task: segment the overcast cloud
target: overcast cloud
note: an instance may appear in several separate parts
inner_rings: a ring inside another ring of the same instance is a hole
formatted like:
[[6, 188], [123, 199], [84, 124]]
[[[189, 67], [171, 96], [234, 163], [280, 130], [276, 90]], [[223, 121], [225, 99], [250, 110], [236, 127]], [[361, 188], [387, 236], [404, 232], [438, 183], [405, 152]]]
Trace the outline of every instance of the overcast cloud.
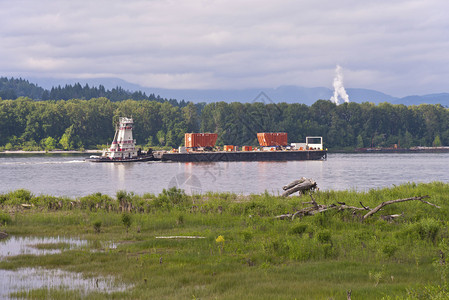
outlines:
[[331, 88], [337, 64], [341, 65], [346, 87], [375, 89], [396, 96], [442, 92], [449, 92], [449, 2], [445, 0], [396, 1], [384, 0], [345, 1], [315, 0], [237, 1], [233, 0], [147, 1], [128, 0], [124, 1], [8, 1], [0, 0], [0, 76], [73, 78], [116, 77], [148, 87], [205, 89], [214, 88], [268, 88], [283, 85], [296, 85], [308, 87], [323, 86]]

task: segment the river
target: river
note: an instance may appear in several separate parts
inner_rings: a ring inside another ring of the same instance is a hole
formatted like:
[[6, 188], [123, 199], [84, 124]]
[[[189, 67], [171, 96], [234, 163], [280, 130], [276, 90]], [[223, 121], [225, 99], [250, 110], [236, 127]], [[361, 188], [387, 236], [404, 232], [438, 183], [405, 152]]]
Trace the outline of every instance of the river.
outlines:
[[280, 194], [283, 186], [300, 177], [314, 178], [321, 190], [351, 190], [363, 191], [411, 182], [429, 182], [436, 181], [449, 182], [449, 153], [386, 153], [334, 154], [330, 153], [325, 161], [254, 162], [179, 163], [175, 162], [146, 162], [122, 164], [84, 162], [84, 156], [71, 154], [65, 155], [46, 154], [38, 155], [23, 154], [19, 155], [5, 154], [0, 155], [0, 194], [19, 189], [27, 189], [36, 195], [45, 194], [56, 196], [80, 197], [98, 192], [114, 196], [118, 190], [124, 190], [141, 195], [145, 193], [159, 194], [162, 190], [174, 186], [184, 189], [188, 193], [204, 193], [208, 191], [231, 192], [242, 194], [262, 193], [266, 191], [271, 194]]

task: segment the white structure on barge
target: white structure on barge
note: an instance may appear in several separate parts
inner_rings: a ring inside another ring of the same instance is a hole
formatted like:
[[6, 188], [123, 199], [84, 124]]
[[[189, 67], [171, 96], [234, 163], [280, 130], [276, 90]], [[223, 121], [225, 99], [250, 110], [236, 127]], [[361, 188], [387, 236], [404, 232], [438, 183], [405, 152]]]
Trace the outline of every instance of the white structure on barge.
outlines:
[[102, 156], [113, 160], [130, 159], [138, 157], [140, 155], [139, 151], [135, 149], [136, 142], [133, 138], [132, 134], [133, 118], [120, 117], [118, 127], [116, 127], [115, 135], [110, 148], [103, 150], [103, 154]]

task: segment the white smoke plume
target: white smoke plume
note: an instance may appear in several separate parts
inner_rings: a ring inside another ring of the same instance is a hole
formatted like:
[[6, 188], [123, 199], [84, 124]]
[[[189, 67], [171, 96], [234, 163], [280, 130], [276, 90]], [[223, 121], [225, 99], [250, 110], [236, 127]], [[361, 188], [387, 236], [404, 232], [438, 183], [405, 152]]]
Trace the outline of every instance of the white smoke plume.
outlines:
[[343, 85], [343, 77], [342, 70], [341, 66], [337, 65], [335, 71], [336, 74], [333, 82], [334, 92], [334, 93], [330, 100], [334, 102], [338, 105], [339, 103], [339, 97], [347, 103], [349, 103], [349, 97]]

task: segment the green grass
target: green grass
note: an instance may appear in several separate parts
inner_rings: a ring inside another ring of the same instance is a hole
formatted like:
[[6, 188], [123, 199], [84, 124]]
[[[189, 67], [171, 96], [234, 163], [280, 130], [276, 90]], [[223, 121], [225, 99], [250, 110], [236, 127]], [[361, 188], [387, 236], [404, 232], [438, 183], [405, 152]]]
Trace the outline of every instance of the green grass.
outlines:
[[[193, 298], [198, 299], [346, 299], [346, 292], [351, 289], [353, 299], [384, 299], [429, 298], [447, 294], [447, 265], [439, 263], [441, 253], [448, 255], [449, 185], [437, 182], [429, 184], [407, 184], [387, 189], [371, 190], [367, 192], [343, 191], [327, 191], [314, 193], [314, 198], [320, 205], [341, 202], [360, 207], [359, 201], [372, 208], [384, 201], [415, 196], [430, 195], [428, 201], [440, 206], [440, 209], [417, 201], [406, 202], [388, 206], [365, 221], [351, 211], [329, 211], [321, 214], [288, 220], [277, 220], [274, 216], [302, 209], [310, 196], [283, 198], [267, 194], [244, 196], [229, 194], [211, 194], [188, 196], [176, 189], [168, 190], [157, 196], [148, 194], [142, 196], [120, 191], [115, 199], [98, 193], [78, 199], [37, 196], [23, 190], [0, 195], [3, 219], [8, 219], [7, 225], [0, 229], [12, 235], [37, 236], [63, 236], [88, 239], [88, 246], [75, 250], [67, 250], [63, 244], [38, 246], [47, 249], [64, 249], [62, 253], [36, 257], [28, 255], [13, 257], [0, 263], [0, 268], [13, 269], [23, 267], [59, 268], [92, 276], [116, 276], [117, 280], [134, 286], [125, 292], [106, 294], [94, 293], [87, 295], [86, 299], [108, 299], [112, 298], [153, 299]], [[31, 299], [59, 298], [80, 299], [80, 294], [75, 291], [37, 289], [17, 294]], [[156, 239], [157, 236], [201, 236], [205, 239]], [[380, 215], [403, 213], [402, 217], [392, 222], [381, 220]], [[104, 251], [90, 251], [104, 248], [103, 242], [118, 242], [117, 248]], [[34, 207], [28, 210], [21, 208], [21, 203], [32, 203]], [[220, 234], [224, 239], [223, 243], [215, 241]], [[101, 231], [95, 228], [100, 221]]]

